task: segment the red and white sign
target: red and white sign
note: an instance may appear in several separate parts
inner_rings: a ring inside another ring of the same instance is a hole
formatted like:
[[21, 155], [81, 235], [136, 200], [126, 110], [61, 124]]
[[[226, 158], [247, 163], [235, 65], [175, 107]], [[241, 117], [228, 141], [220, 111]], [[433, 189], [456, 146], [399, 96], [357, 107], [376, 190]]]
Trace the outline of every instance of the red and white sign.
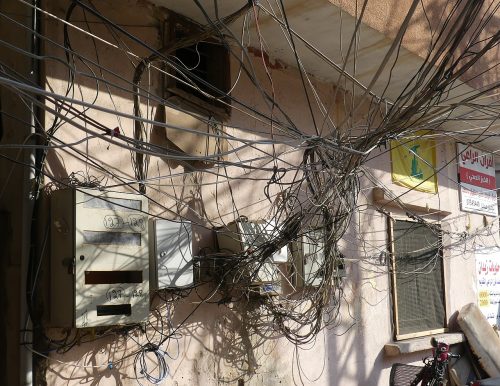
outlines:
[[495, 171], [495, 164], [493, 155], [482, 151], [468, 145], [458, 144], [458, 169], [460, 185], [461, 201], [461, 210], [493, 216], [498, 216]]

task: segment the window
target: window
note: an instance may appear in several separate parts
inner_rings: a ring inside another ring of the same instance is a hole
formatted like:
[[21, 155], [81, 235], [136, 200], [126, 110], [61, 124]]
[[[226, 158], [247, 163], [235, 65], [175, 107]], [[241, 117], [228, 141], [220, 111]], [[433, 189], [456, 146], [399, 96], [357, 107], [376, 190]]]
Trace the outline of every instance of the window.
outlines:
[[[170, 68], [169, 72], [174, 76], [167, 77], [167, 89], [170, 95], [179, 97], [193, 105], [195, 110], [208, 116], [212, 116], [222, 121], [228, 118], [230, 113], [230, 99], [227, 95], [230, 89], [230, 64], [228, 47], [213, 39], [208, 39], [189, 46], [177, 49], [173, 54], [172, 62], [176, 69]], [[173, 17], [168, 39], [178, 40], [196, 34], [199, 29], [197, 25], [177, 15]]]
[[441, 250], [441, 235], [439, 229], [435, 227], [431, 228], [425, 225], [409, 221], [391, 220], [392, 268], [393, 302], [396, 339], [415, 337], [444, 331], [445, 323], [445, 306], [444, 295], [443, 262]]

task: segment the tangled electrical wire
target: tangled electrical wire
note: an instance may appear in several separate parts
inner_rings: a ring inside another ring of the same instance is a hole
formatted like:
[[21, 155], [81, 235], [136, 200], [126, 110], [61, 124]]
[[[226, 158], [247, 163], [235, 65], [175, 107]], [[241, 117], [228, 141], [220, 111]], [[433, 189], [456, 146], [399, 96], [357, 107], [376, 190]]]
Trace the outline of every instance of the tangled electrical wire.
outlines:
[[[420, 65], [396, 99], [386, 95], [406, 31], [420, 1], [412, 1], [409, 12], [370, 83], [365, 86], [347, 71], [347, 62], [356, 43], [368, 0], [363, 2], [345, 57], [340, 65], [322, 53], [291, 27], [283, 1], [248, 1], [232, 14], [220, 17], [217, 7], [213, 18], [199, 1], [193, 0], [206, 22], [185, 21], [189, 34], [153, 46], [104, 14], [91, 1], [73, 0], [63, 16], [28, 4], [36, 13], [55, 23], [62, 33], [54, 36], [34, 30], [29, 31], [47, 47], [47, 52], [28, 51], [4, 41], [2, 45], [35, 61], [57, 67], [47, 78], [65, 75], [59, 84], [43, 88], [2, 61], [0, 65], [0, 86], [13, 92], [20, 100], [51, 119], [36, 115], [32, 134], [24, 144], [10, 144], [15, 149], [33, 149], [37, 154], [35, 166], [28, 166], [16, 157], [1, 155], [3, 159], [35, 169], [35, 197], [47, 178], [58, 188], [75, 186], [127, 190], [148, 196], [156, 218], [188, 219], [204, 230], [230, 234], [235, 241], [242, 235], [228, 230], [230, 223], [245, 216], [252, 217], [252, 206], [260, 204], [268, 211], [256, 214], [275, 226], [266, 238], [246, 249], [228, 252], [214, 244], [195, 252], [200, 270], [211, 266], [213, 290], [199, 303], [224, 304], [235, 301], [244, 302], [264, 320], [271, 321], [276, 332], [297, 345], [311, 343], [322, 329], [338, 325], [345, 290], [338, 271], [344, 260], [339, 244], [359, 212], [360, 181], [365, 177], [378, 187], [381, 183], [367, 172], [366, 164], [383, 153], [382, 149], [389, 141], [415, 137], [424, 128], [427, 135], [475, 143], [498, 134], [493, 130], [500, 113], [497, 101], [499, 80], [463, 92], [459, 86], [464, 82], [472, 84], [499, 67], [495, 62], [479, 74], [474, 68], [500, 44], [500, 30], [484, 36], [500, 7], [498, 2], [456, 0], [447, 2], [436, 29], [431, 32], [429, 48]], [[291, 51], [306, 104], [304, 110], [310, 112], [308, 128], [298, 123], [284, 98], [278, 94], [260, 21], [265, 16], [279, 27]], [[151, 383], [158, 383], [170, 373], [161, 345], [177, 335], [163, 332], [158, 340], [138, 345], [133, 368]], [[200, 70], [202, 42], [223, 47], [238, 69], [231, 83], [222, 88], [206, 79]], [[332, 112], [301, 58], [300, 44], [339, 74], [330, 103], [343, 99], [342, 113]], [[75, 161], [79, 168], [64, 176], [55, 175], [47, 159], [53, 151]], [[212, 145], [216, 150], [192, 154], [181, 149], [172, 138], [184, 135]], [[309, 243], [314, 247], [312, 273], [306, 276], [292, 250]], [[102, 54], [105, 47], [130, 66], [127, 71], [108, 65]], [[109, 164], [106, 153], [110, 148], [129, 155], [129, 169], [122, 163]], [[262, 272], [267, 270], [272, 282], [283, 284], [283, 289], [261, 292]], [[445, 125], [459, 121], [470, 122], [473, 130], [453, 133]], [[454, 248], [477, 236], [449, 232]], [[260, 197], [253, 202], [235, 193], [239, 183]], [[52, 343], [60, 351], [73, 347], [76, 341], [68, 336]], [[288, 247], [288, 260], [281, 265], [272, 263], [274, 254]], [[158, 375], [152, 376], [145, 358], [153, 354], [158, 364]], [[21, 30], [28, 28], [3, 12], [0, 18]], [[260, 101], [254, 104], [239, 88], [244, 83]], [[389, 74], [381, 93], [373, 91], [383, 73]], [[432, 228], [424, 218], [408, 210], [409, 217]], [[83, 88], [91, 84], [96, 94], [86, 99]], [[195, 63], [184, 63], [182, 56], [190, 49]], [[190, 125], [182, 126], [171, 111], [179, 112]], [[122, 109], [115, 94], [132, 102]], [[160, 118], [152, 112], [161, 107], [168, 111]], [[28, 293], [33, 294], [37, 279], [31, 279]], [[203, 280], [186, 291], [190, 293], [205, 284]], [[33, 258], [31, 267], [34, 272], [41, 259]], [[92, 41], [83, 50], [80, 38]], [[238, 119], [231, 118], [226, 111], [244, 116]], [[241, 21], [241, 36], [233, 24]], [[177, 302], [160, 293], [163, 301]], [[391, 199], [404, 207], [398, 196]], [[210, 195], [215, 203], [207, 208]], [[252, 42], [251, 26], [256, 27]], [[250, 57], [251, 47], [257, 59]], [[116, 119], [116, 127], [107, 123]]]

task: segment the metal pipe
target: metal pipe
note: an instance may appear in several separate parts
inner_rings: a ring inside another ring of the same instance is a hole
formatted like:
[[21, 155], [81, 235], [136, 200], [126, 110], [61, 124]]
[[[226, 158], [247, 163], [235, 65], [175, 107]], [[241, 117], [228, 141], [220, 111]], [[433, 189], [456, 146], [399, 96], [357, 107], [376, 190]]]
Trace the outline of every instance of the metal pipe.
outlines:
[[[21, 342], [25, 344], [33, 344], [32, 322], [30, 318], [29, 309], [27, 301], [28, 294], [27, 291], [30, 254], [32, 253], [33, 234], [32, 223], [36, 197], [33, 194], [33, 184], [36, 178], [35, 172], [36, 166], [36, 150], [34, 149], [25, 153], [25, 163], [29, 166], [24, 169], [23, 188], [22, 225], [22, 238], [20, 272], [20, 334]], [[33, 354], [25, 345], [21, 345], [20, 352], [20, 374], [19, 372], [20, 385], [29, 386], [33, 385]], [[37, 33], [40, 29], [37, 7], [40, 7], [39, 0], [32, 0], [31, 25], [30, 48], [33, 54], [38, 55], [40, 47]], [[28, 143], [35, 140], [35, 134], [37, 122], [37, 112], [38, 108], [34, 102], [30, 102], [30, 128], [28, 134]], [[33, 57], [31, 61], [31, 67], [29, 75], [35, 84], [39, 84], [39, 63], [37, 58]]]

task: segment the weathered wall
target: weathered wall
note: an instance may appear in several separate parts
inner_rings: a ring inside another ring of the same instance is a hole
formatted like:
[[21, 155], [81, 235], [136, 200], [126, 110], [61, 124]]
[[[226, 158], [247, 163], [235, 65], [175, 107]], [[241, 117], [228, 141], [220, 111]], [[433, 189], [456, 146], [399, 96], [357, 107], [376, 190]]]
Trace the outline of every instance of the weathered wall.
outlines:
[[[437, 33], [440, 29], [444, 20], [449, 14], [457, 2], [447, 2], [439, 0], [425, 0], [418, 3], [403, 39], [403, 46], [414, 54], [423, 58], [427, 55], [432, 39], [436, 39]], [[395, 38], [413, 2], [412, 0], [385, 0], [381, 1], [368, 1], [363, 16], [363, 23], [391, 38]], [[467, 75], [466, 80], [471, 87], [478, 88], [499, 81], [499, 71], [487, 71], [497, 63], [500, 57], [500, 50], [498, 46], [486, 54], [473, 68]], [[488, 22], [486, 27], [479, 32], [478, 40], [486, 39], [497, 33], [500, 20], [500, 15], [498, 8], [494, 14]], [[360, 15], [363, 2], [357, 2], [342, 0], [328, 0], [333, 4], [341, 8], [352, 16]], [[491, 13], [498, 4], [494, 2], [485, 1], [481, 11]], [[463, 49], [466, 41], [472, 34], [463, 37]]]
[[[391, 365], [397, 359], [384, 357], [383, 346], [393, 338], [387, 264], [378, 252], [387, 248], [385, 216], [371, 208], [373, 183], [364, 178], [359, 204], [369, 206], [355, 217], [342, 243], [342, 250], [349, 260], [347, 277], [344, 283], [345, 300], [339, 325], [321, 333], [313, 344], [298, 349], [284, 339], [274, 336], [272, 325], [262, 323], [249, 311], [250, 305], [244, 302], [231, 304], [200, 304], [202, 298], [212, 294], [209, 286], [202, 287], [168, 305], [155, 298], [154, 303], [176, 333], [164, 348], [170, 356], [166, 358], [171, 374], [164, 385], [198, 385], [235, 384], [239, 378], [251, 385], [329, 384], [358, 385], [387, 385]], [[129, 355], [139, 347], [136, 342], [146, 343], [160, 334], [150, 327], [148, 334], [124, 335], [110, 334], [88, 343], [84, 342], [95, 337], [93, 330], [83, 332], [72, 349], [65, 353], [50, 352], [46, 376], [48, 385], [135, 385], [134, 357]], [[196, 229], [194, 248], [213, 247], [213, 236], [208, 227], [232, 220], [234, 216], [227, 183], [200, 187], [200, 178], [206, 183], [218, 182], [214, 176], [193, 175], [163, 179], [159, 186], [148, 188], [148, 193], [164, 207], [152, 205], [152, 212], [172, 219], [179, 213], [198, 222], [202, 217], [213, 220]], [[102, 177], [100, 166], [120, 174], [124, 180], [134, 178], [130, 151], [97, 138], [89, 138], [87, 142], [69, 148], [49, 151], [46, 171], [57, 179], [63, 179], [75, 172], [81, 177]], [[438, 162], [444, 169], [439, 175], [440, 192], [436, 195], [413, 192], [404, 196], [403, 201], [450, 211], [451, 215], [443, 219], [443, 227], [458, 232], [471, 232], [483, 226], [483, 217], [459, 212], [455, 162], [444, 168], [455, 156], [454, 143], [441, 143], [438, 148]], [[474, 258], [457, 250], [445, 250], [445, 264], [447, 312], [448, 318], [464, 304], [476, 300]], [[99, 5], [101, 11], [152, 46], [160, 47], [159, 10], [131, 2], [104, 2]], [[270, 69], [277, 100], [303, 132], [314, 134], [298, 72], [292, 69]], [[104, 65], [126, 79], [131, 80], [134, 68], [123, 52], [90, 39], [79, 33], [70, 33], [72, 47]], [[100, 85], [98, 96], [96, 83], [77, 75], [75, 88], [69, 96], [132, 114], [131, 93]], [[252, 219], [264, 218], [271, 206], [263, 192], [265, 181], [241, 180], [230, 181], [233, 196], [241, 213]], [[268, 138], [272, 135], [268, 126], [234, 109], [231, 119], [227, 124], [228, 135], [247, 140]], [[391, 183], [389, 153], [380, 148], [380, 154], [368, 162], [368, 168], [378, 180], [399, 195], [405, 191]], [[58, 62], [47, 60], [45, 69], [47, 89], [64, 94], [68, 84], [67, 69]], [[132, 137], [132, 123], [130, 119], [89, 110], [88, 114], [109, 128], [118, 126], [124, 135]], [[249, 81], [242, 77], [233, 94], [253, 107], [265, 109], [262, 100]], [[88, 16], [89, 26], [81, 13], [76, 12], [71, 21], [113, 42], [113, 37], [101, 23]], [[151, 157], [148, 177], [153, 178], [183, 172], [182, 167], [171, 168], [161, 158]], [[84, 138], [83, 132], [65, 124], [58, 129], [56, 137], [68, 143]], [[62, 43], [62, 24], [47, 18], [45, 24], [47, 37]], [[327, 106], [333, 96], [334, 85], [314, 81]], [[238, 156], [245, 158], [256, 157], [273, 150], [270, 145], [240, 151]], [[252, 62], [264, 86], [271, 90], [260, 57], [252, 57]], [[47, 55], [63, 58], [63, 51], [48, 42], [44, 48]], [[161, 93], [157, 72], [151, 71], [151, 85], [153, 93]], [[66, 2], [53, 2], [50, 11], [64, 16]], [[101, 182], [115, 190], [123, 189], [122, 180], [108, 179]], [[100, 162], [97, 166], [76, 158], [74, 149]], [[301, 153], [290, 153], [285, 160], [296, 165], [301, 158]], [[418, 353], [396, 361], [419, 362], [424, 354]], [[233, 167], [221, 172], [231, 177], [241, 176], [241, 170]], [[143, 104], [142, 109], [152, 118], [156, 107]], [[141, 53], [144, 49], [127, 40], [131, 52]], [[18, 202], [13, 188], [5, 205]], [[252, 171], [246, 177], [269, 177], [259, 171]], [[128, 82], [106, 75], [129, 90]], [[232, 65], [232, 80], [237, 79], [238, 65]], [[111, 361], [114, 368], [95, 367]], [[89, 71], [82, 63], [77, 63], [77, 70]], [[241, 146], [241, 141], [233, 140], [230, 147]], [[62, 331], [52, 329], [48, 334], [55, 336]], [[268, 165], [270, 160], [254, 162], [258, 165]], [[53, 124], [49, 116], [45, 123], [47, 128]], [[152, 312], [151, 320], [154, 325], [158, 317]], [[405, 216], [404, 211], [392, 210], [397, 215]], [[238, 162], [235, 154], [227, 158]], [[289, 148], [283, 144], [278, 152]]]

